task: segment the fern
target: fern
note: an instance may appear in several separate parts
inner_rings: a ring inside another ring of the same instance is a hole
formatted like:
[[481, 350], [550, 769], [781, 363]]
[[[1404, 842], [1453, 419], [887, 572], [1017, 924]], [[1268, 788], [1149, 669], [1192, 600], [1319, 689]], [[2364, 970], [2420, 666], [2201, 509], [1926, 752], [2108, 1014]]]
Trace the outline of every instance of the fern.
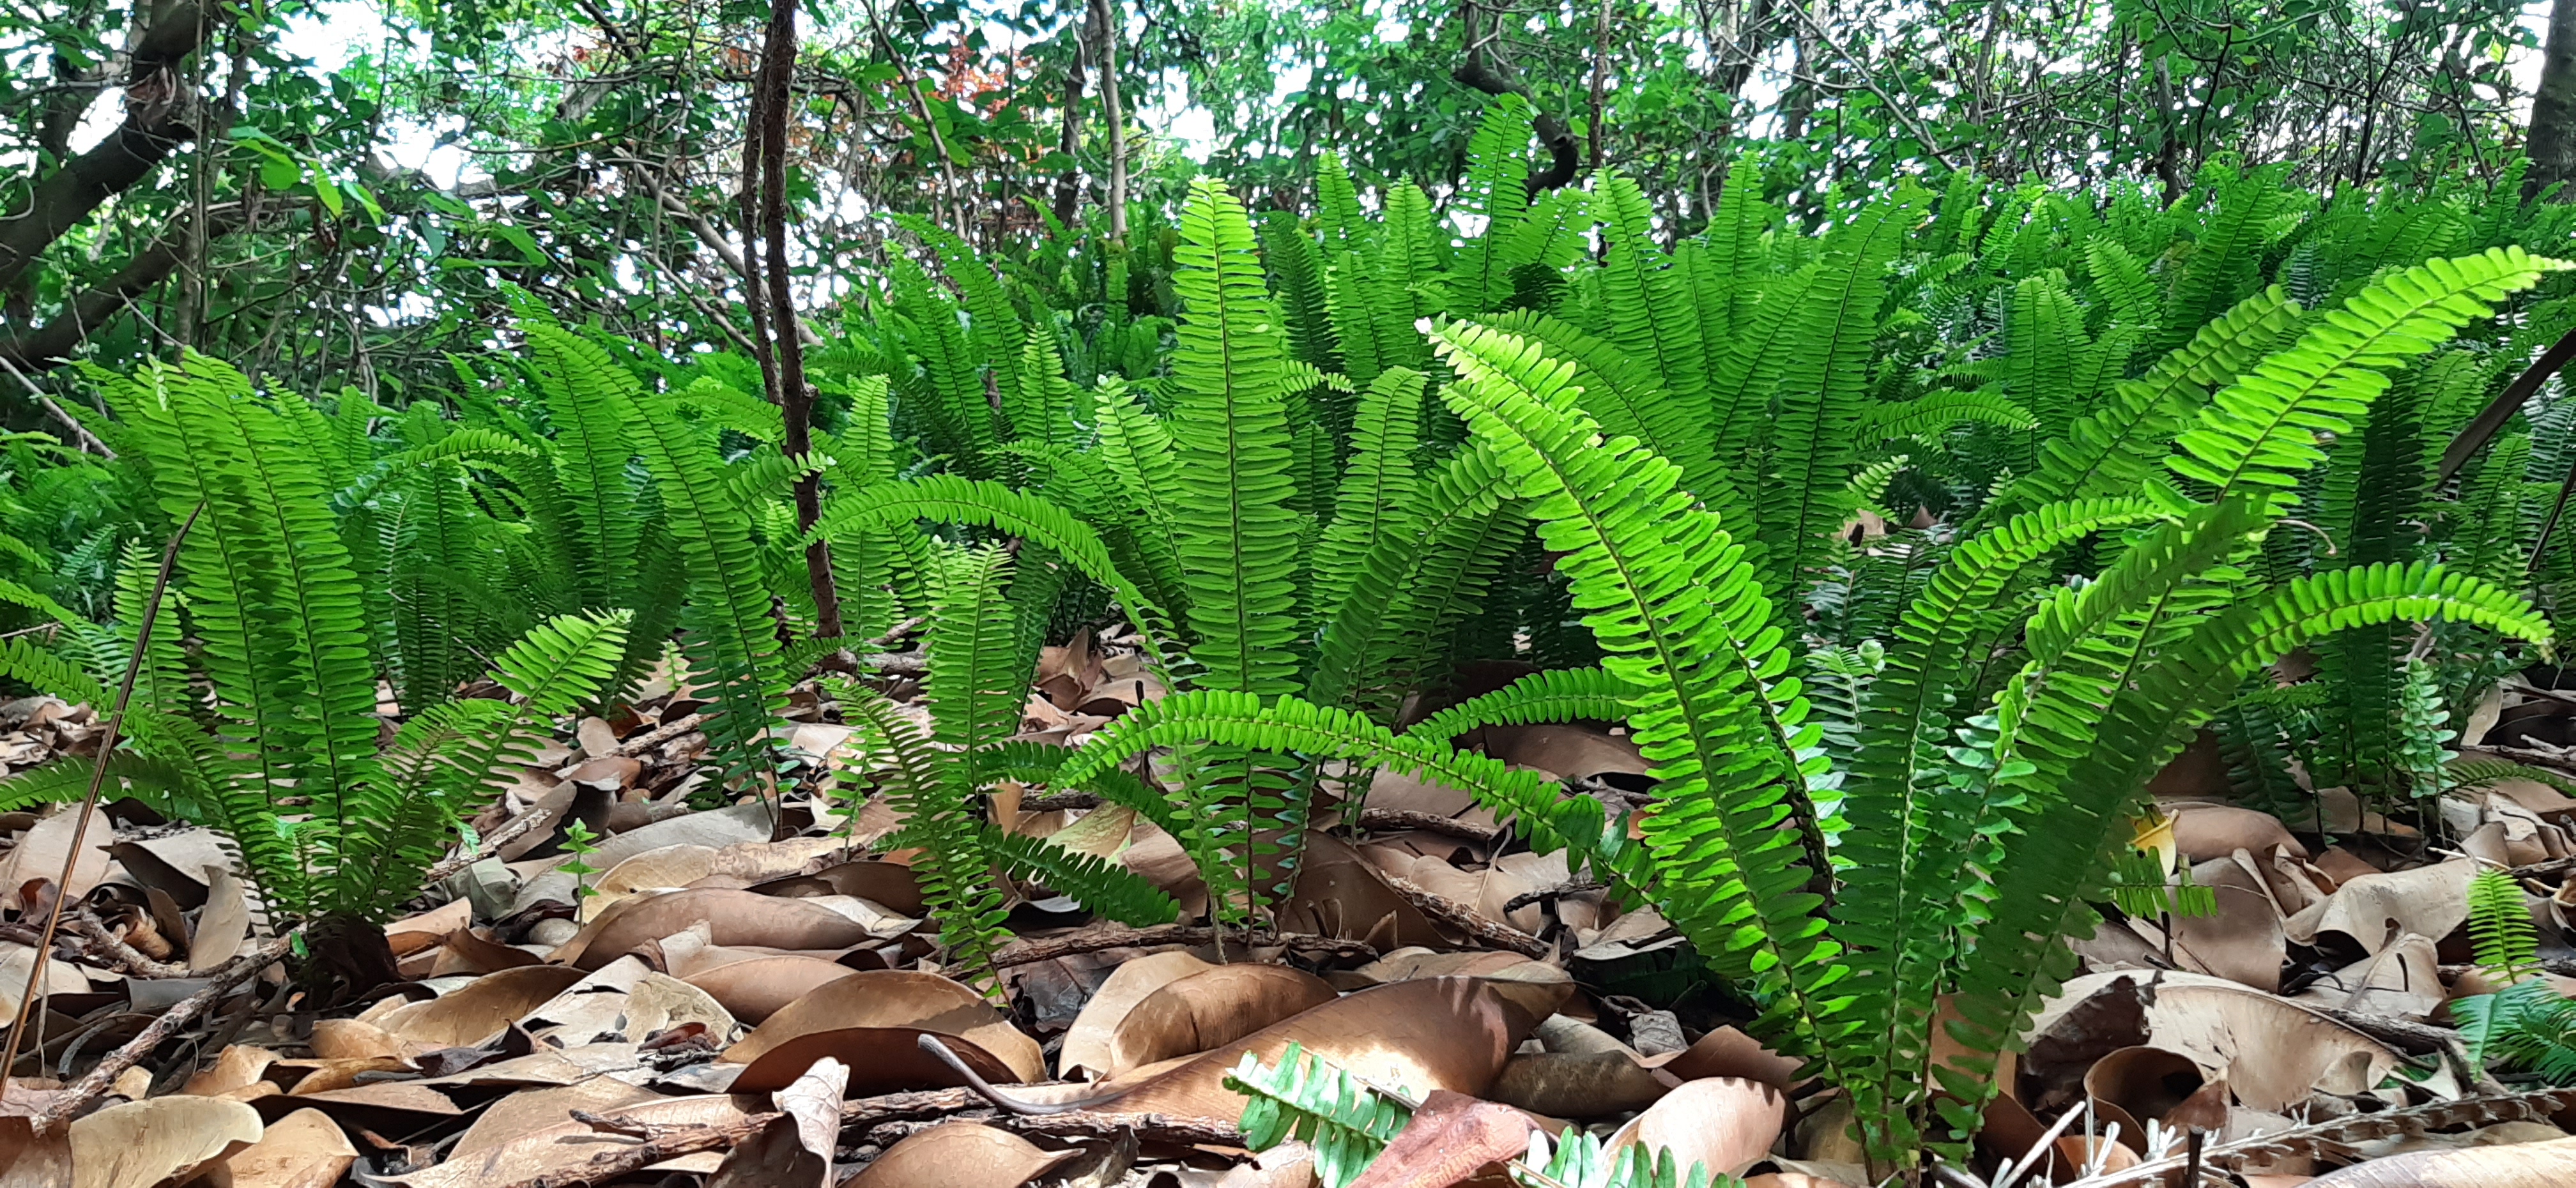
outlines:
[[1412, 1116], [1412, 1104], [1333, 1067], [1292, 1041], [1274, 1069], [1249, 1052], [1223, 1079], [1226, 1087], [1248, 1098], [1239, 1124], [1250, 1150], [1266, 1151], [1292, 1139], [1313, 1148], [1316, 1174], [1327, 1188], [1345, 1188], [1365, 1170]]
[[[1465, 377], [1445, 397], [1534, 500], [1546, 545], [1558, 551], [1610, 672], [1640, 688], [1630, 716], [1638, 744], [1662, 786], [1662, 807], [1647, 823], [1647, 846], [1665, 862], [1659, 906], [1720, 968], [1774, 996], [1773, 1021], [1800, 1048], [1814, 1045], [1834, 945], [1824, 937], [1813, 886], [1830, 868], [1807, 793], [1830, 769], [1794, 681], [1778, 681], [1790, 660], [1766, 599], [1739, 547], [1677, 487], [1679, 469], [1624, 440], [1593, 448], [1597, 425], [1573, 405], [1569, 367], [1547, 361], [1521, 339], [1455, 324], [1433, 334], [1438, 350]], [[1773, 829], [1785, 809], [1798, 829]]]
[[2480, 869], [2472, 877], [2467, 890], [2468, 928], [2477, 965], [2509, 984], [2524, 980], [2539, 971], [2537, 929], [2530, 916], [2522, 887], [2511, 875], [2495, 869]]
[[2292, 348], [2267, 357], [2254, 371], [2224, 391], [2176, 441], [2183, 451], [2167, 462], [2175, 474], [2207, 485], [2223, 498], [2242, 484], [2279, 489], [2292, 485], [2294, 473], [2324, 458], [2313, 434], [2350, 432], [2351, 422], [2390, 383], [2382, 371], [2426, 351], [2468, 321], [2485, 316], [2496, 301], [2567, 265], [2527, 255], [2518, 248], [2497, 248], [2479, 256], [2434, 261], [2382, 278], [2312, 326]]

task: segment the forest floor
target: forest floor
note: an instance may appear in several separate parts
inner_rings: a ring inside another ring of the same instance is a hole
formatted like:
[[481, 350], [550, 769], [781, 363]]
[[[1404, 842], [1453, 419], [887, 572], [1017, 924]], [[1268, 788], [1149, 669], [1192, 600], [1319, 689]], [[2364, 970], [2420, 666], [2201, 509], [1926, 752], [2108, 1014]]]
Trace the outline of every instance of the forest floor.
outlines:
[[[1846, 1098], [1744, 1034], [1751, 1010], [1708, 983], [1671, 927], [1521, 847], [1463, 792], [1390, 776], [1316, 816], [1294, 886], [1263, 933], [1114, 926], [1036, 888], [1015, 899], [990, 972], [943, 967], [907, 853], [873, 848], [898, 821], [882, 800], [711, 798], [693, 690], [664, 680], [616, 718], [582, 718], [477, 822], [471, 851], [376, 950], [367, 934], [275, 936], [214, 836], [113, 799], [94, 814], [0, 815], [0, 1009], [41, 991], [0, 1116], [0, 1184], [229, 1184], [236, 1188], [859, 1184], [869, 1188], [1343, 1183], [1351, 1152], [1267, 1134], [1228, 1079], [1249, 1053], [1275, 1067], [1289, 1041], [1355, 1077], [1392, 1127], [1415, 1114], [1367, 1184], [1495, 1183], [1535, 1130], [1652, 1145], [1767, 1188], [1868, 1185]], [[2536, 781], [2509, 781], [2442, 804], [2449, 844], [2320, 789], [2307, 829], [2225, 801], [2218, 758], [2195, 749], [2157, 781], [2165, 821], [2144, 838], [2217, 899], [2214, 915], [2116, 920], [2076, 946], [2084, 964], [2007, 1070], [1969, 1167], [1942, 1170], [1942, 1183], [2173, 1184], [2195, 1148], [2211, 1182], [2262, 1188], [2576, 1184], [2576, 1142], [2529, 1146], [2576, 1130], [2576, 1092], [2493, 1076], [2466, 1052], [2447, 1005], [2495, 987], [2468, 955], [2468, 881], [2480, 864], [2512, 870], [2528, 890], [2548, 980], [2576, 992], [2576, 801]], [[1124, 808], [1003, 788], [990, 807], [998, 825], [1124, 864], [1205, 917], [1208, 894], [1176, 840]], [[1160, 690], [1126, 645], [1085, 636], [1045, 652], [1027, 703], [1024, 738], [1070, 744]], [[1645, 764], [1621, 731], [1580, 725], [1489, 729], [1482, 749], [1624, 808], [1643, 797]], [[0, 706], [0, 773], [95, 750], [103, 727], [95, 709], [32, 698]], [[2484, 741], [2500, 755], [2576, 772], [2568, 698], [2508, 685]], [[866, 787], [862, 749], [810, 684], [794, 698], [782, 740], [803, 770]], [[58, 888], [73, 896], [39, 980], [33, 959]], [[901, 652], [876, 659], [899, 701], [920, 708]]]

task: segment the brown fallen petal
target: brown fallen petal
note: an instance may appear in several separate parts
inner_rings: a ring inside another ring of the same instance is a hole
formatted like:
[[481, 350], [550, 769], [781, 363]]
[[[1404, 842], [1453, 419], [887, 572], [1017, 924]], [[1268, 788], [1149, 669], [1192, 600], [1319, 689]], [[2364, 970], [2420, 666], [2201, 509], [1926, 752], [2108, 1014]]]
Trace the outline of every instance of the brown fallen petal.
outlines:
[[2096, 1062], [2086, 1074], [2083, 1087], [2092, 1099], [2120, 1107], [2129, 1117], [2142, 1121], [2159, 1120], [2202, 1088], [2205, 1080], [2197, 1064], [2188, 1056], [2154, 1047], [2138, 1046], [2116, 1050]]
[[1110, 1038], [1111, 1075], [1166, 1059], [1202, 1052], [1253, 1033], [1337, 997], [1332, 987], [1315, 975], [1284, 966], [1241, 964], [1215, 967], [1171, 982], [1145, 997], [1122, 1020]]
[[739, 1021], [755, 1027], [793, 1001], [820, 986], [858, 973], [855, 969], [824, 958], [804, 955], [763, 955], [719, 965], [681, 979], [709, 994]]
[[973, 1122], [952, 1122], [921, 1131], [895, 1144], [843, 1188], [1016, 1188], [1073, 1157], [1077, 1151], [1048, 1152], [1007, 1131]]
[[1429, 1093], [1400, 1131], [1349, 1188], [1446, 1188], [1476, 1175], [1485, 1165], [1513, 1159], [1528, 1151], [1530, 1133], [1538, 1128], [1528, 1116], [1515, 1108], [1445, 1091]]
[[1274, 1066], [1291, 1041], [1330, 1064], [1372, 1083], [1422, 1093], [1441, 1089], [1481, 1097], [1530, 1028], [1522, 1015], [1479, 979], [1443, 978], [1408, 981], [1359, 991], [1162, 1071], [1140, 1070], [1103, 1087], [1112, 1096], [1095, 1108], [1233, 1121], [1241, 1114], [1242, 1098], [1223, 1086], [1223, 1079], [1247, 1052]]
[[2329, 899], [2294, 916], [2285, 925], [2289, 939], [2311, 945], [2319, 933], [2336, 932], [2350, 937], [2374, 955], [2409, 932], [2435, 939], [2446, 937], [2467, 919], [2466, 887], [2477, 865], [2472, 860], [2464, 859], [2395, 873], [2366, 875], [2345, 881]]
[[340, 1126], [319, 1110], [299, 1110], [266, 1127], [257, 1142], [224, 1158], [220, 1163], [233, 1188], [333, 1188], [359, 1156]]
[[583, 976], [580, 969], [557, 965], [538, 965], [500, 971], [482, 977], [442, 997], [403, 1006], [377, 1020], [376, 1025], [396, 1039], [433, 1048], [479, 1045], [566, 989]]
[[[720, 1057], [727, 1062], [749, 1064], [796, 1039], [829, 1031], [865, 1030], [926, 1032], [961, 1038], [996, 1059], [1014, 1081], [1034, 1081], [1044, 1078], [1044, 1059], [1037, 1043], [1011, 1025], [1007, 1017], [976, 992], [948, 978], [916, 971], [865, 971], [823, 984], [783, 1007]], [[837, 1053], [816, 1051], [782, 1077], [740, 1082], [744, 1093], [784, 1087], [818, 1056]], [[875, 1072], [868, 1064], [842, 1057], [854, 1070], [853, 1090], [869, 1084]]]
[[728, 946], [761, 946], [793, 950], [844, 949], [873, 939], [866, 926], [832, 909], [796, 899], [775, 897], [738, 889], [692, 889], [622, 900], [584, 927], [581, 933], [552, 956], [585, 971], [598, 969], [646, 944], [682, 931], [703, 920], [709, 927], [709, 943]]
[[469, 926], [455, 930], [444, 940], [439, 958], [433, 968], [433, 976], [490, 973], [501, 970], [541, 964], [543, 960], [534, 953], [490, 939]]
[[2553, 1141], [2402, 1154], [2360, 1163], [2310, 1181], [2312, 1188], [2559, 1188], [2576, 1183], [2576, 1137]]
[[1787, 1097], [1773, 1086], [1738, 1078], [1710, 1078], [1685, 1083], [1619, 1129], [1604, 1145], [1608, 1151], [1634, 1145], [1653, 1150], [1671, 1148], [1676, 1168], [1686, 1169], [1695, 1162], [1707, 1167], [1712, 1175], [1738, 1175], [1765, 1156], [1780, 1133], [1786, 1118]]
[[1085, 1003], [1065, 1037], [1059, 1055], [1059, 1070], [1068, 1078], [1084, 1072], [1102, 1076], [1112, 1071], [1110, 1041], [1127, 1014], [1146, 998], [1165, 985], [1216, 967], [1182, 950], [1136, 957], [1120, 964]]
[[1487, 1093], [1493, 1100], [1537, 1114], [1560, 1118], [1591, 1119], [1641, 1109], [1664, 1096], [1674, 1086], [1621, 1051], [1576, 1054], [1553, 1052], [1513, 1055]]
[[69, 1128], [73, 1188], [131, 1188], [179, 1177], [259, 1141], [264, 1130], [259, 1113], [248, 1105], [210, 1097], [172, 1096], [111, 1106], [75, 1120]]

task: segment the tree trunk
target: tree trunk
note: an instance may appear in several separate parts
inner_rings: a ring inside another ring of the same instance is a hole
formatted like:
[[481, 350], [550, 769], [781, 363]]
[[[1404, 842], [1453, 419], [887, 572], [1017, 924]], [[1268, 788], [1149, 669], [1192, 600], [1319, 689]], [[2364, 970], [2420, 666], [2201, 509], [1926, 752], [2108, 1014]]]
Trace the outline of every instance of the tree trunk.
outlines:
[[1124, 246], [1127, 232], [1126, 192], [1128, 187], [1127, 147], [1124, 132], [1124, 115], [1118, 71], [1117, 41], [1124, 28], [1121, 14], [1117, 10], [1118, 0], [1091, 0], [1090, 12], [1101, 75], [1101, 93], [1109, 134], [1110, 170], [1105, 198], [1112, 242]]
[[[776, 392], [783, 416], [782, 453], [791, 458], [809, 457], [813, 394], [805, 379], [802, 348], [794, 331], [800, 320], [793, 298], [786, 237], [785, 162], [788, 124], [797, 51], [795, 21], [797, 0], [774, 0], [759, 75], [760, 102], [755, 106], [755, 138], [761, 182], [759, 202], [767, 268], [769, 312], [764, 329], [770, 336], [765, 348], [774, 358]], [[809, 583], [816, 610], [816, 636], [829, 639], [845, 634], [827, 542], [817, 539], [805, 549]], [[811, 532], [819, 520], [820, 474], [808, 471], [794, 485], [794, 500], [799, 531]], [[745, 296], [756, 310], [761, 302], [756, 281]]]
[[1084, 90], [1091, 51], [1090, 39], [1077, 30], [1075, 55], [1068, 67], [1062, 114], [1060, 149], [1067, 159], [1065, 170], [1058, 180], [1052, 205], [1057, 221], [1070, 229], [1079, 207], [1081, 184], [1079, 160]]
[[[2554, 183], [2576, 180], [2576, 0], [2556, 0], [2552, 7], [2542, 67], [2534, 97], [2525, 150], [2532, 163], [2525, 182], [2526, 198]], [[2576, 196], [2562, 191], [2558, 198], [2563, 201]]]

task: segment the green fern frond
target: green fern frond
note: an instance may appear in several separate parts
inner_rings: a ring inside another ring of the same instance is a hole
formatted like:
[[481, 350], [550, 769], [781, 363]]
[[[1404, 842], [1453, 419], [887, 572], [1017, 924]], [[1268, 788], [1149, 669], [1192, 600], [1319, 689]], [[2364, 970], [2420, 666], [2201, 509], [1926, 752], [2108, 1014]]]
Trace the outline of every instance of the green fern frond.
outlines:
[[2538, 971], [2539, 931], [2530, 916], [2523, 887], [2508, 873], [2488, 868], [2478, 870], [2471, 878], [2467, 892], [2468, 917], [2467, 926], [2477, 964], [2508, 983], [2518, 982]]
[[1446, 708], [1405, 729], [1406, 736], [1447, 741], [1482, 726], [1625, 720], [1637, 689], [1602, 668], [1545, 670], [1520, 678], [1504, 688]]
[[1423, 375], [1404, 368], [1390, 368], [1380, 374], [1361, 397], [1353, 425], [1351, 455], [1335, 498], [1332, 519], [1315, 548], [1311, 562], [1310, 601], [1320, 614], [1329, 616], [1337, 610], [1358, 576], [1358, 567], [1380, 537], [1404, 533], [1418, 486], [1413, 459], [1419, 449]]
[[[1815, 884], [1830, 869], [1808, 793], [1831, 769], [1795, 680], [1780, 680], [1792, 661], [1770, 607], [1739, 546], [1678, 487], [1679, 469], [1624, 439], [1596, 446], [1597, 424], [1574, 407], [1570, 368], [1547, 360], [1522, 340], [1478, 327], [1454, 324], [1433, 334], [1441, 355], [1465, 377], [1445, 397], [1534, 499], [1545, 545], [1558, 552], [1610, 672], [1640, 688], [1629, 723], [1661, 786], [1662, 806], [1647, 823], [1647, 844], [1665, 863], [1658, 904], [1721, 970], [1759, 986], [1772, 999], [1772, 1027], [1800, 1049], [1817, 1043], [1835, 945], [1824, 934]], [[1785, 812], [1797, 827], [1777, 829]]]
[[2489, 315], [2494, 303], [2569, 265], [2529, 255], [2517, 247], [2492, 249], [2483, 255], [2433, 261], [2382, 278], [2312, 325], [2294, 346], [2269, 357], [2223, 392], [2177, 440], [2182, 452], [2167, 460], [2174, 473], [2211, 487], [2222, 497], [2242, 483], [2277, 489], [2293, 486], [2296, 473], [2324, 457], [2314, 438], [2318, 431], [2343, 433], [2390, 382], [2383, 371], [2429, 350], [2462, 326]]
[[2040, 422], [2030, 412], [2001, 395], [1989, 392], [1937, 391], [1910, 401], [1880, 405], [1870, 409], [1864, 420], [1872, 434], [1888, 439], [1938, 435], [1960, 424], [1981, 423], [2022, 431], [2037, 428]]
[[1185, 306], [1172, 362], [1178, 494], [1174, 525], [1195, 644], [1191, 653], [1204, 686], [1272, 694], [1298, 689], [1296, 569], [1300, 541], [1284, 380], [1286, 352], [1255, 251], [1254, 235], [1238, 201], [1215, 182], [1200, 178], [1183, 210], [1173, 283]]
[[845, 537], [871, 528], [906, 525], [915, 520], [967, 524], [1000, 530], [1045, 546], [1084, 575], [1113, 592], [1143, 633], [1142, 643], [1155, 666], [1166, 665], [1159, 641], [1173, 639], [1165, 613], [1116, 568], [1097, 532], [1070, 513], [1038, 497], [990, 482], [951, 475], [931, 475], [833, 495], [808, 539]]
[[2228, 382], [2270, 350], [2295, 322], [2299, 311], [2277, 287], [2249, 298], [2202, 328], [2184, 345], [2167, 354], [2144, 376], [2116, 384], [2102, 409], [2073, 423], [2066, 433], [2042, 445], [2039, 469], [2000, 492], [1970, 525], [2023, 512], [2051, 501], [2133, 494], [2153, 474], [2187, 419], [2207, 401], [2209, 389]]
[[1398, 735], [1356, 713], [1282, 697], [1267, 702], [1255, 695], [1223, 690], [1197, 690], [1144, 703], [1106, 725], [1056, 773], [1061, 784], [1080, 787], [1153, 748], [1197, 744], [1344, 759], [1467, 790], [1500, 817], [1519, 821], [1541, 853], [1571, 845], [1581, 854], [1599, 841], [1599, 803], [1583, 798], [1560, 801], [1537, 773], [1513, 768], [1485, 756], [1453, 750], [1439, 739]]
[[573, 545], [571, 558], [583, 604], [600, 607], [625, 605], [642, 534], [634, 487], [626, 471], [637, 450], [640, 385], [596, 345], [553, 326], [531, 323], [522, 326], [530, 352], [528, 363], [555, 434], [554, 458]]
[[1839, 231], [1817, 282], [1806, 291], [1797, 319], [1797, 347], [1782, 367], [1774, 414], [1767, 429], [1765, 475], [1753, 498], [1765, 588], [1791, 607], [1823, 560], [1831, 535], [1849, 516], [1842, 493], [1857, 462], [1858, 430], [1866, 411], [1869, 365], [1878, 331], [1887, 267], [1920, 217], [1929, 195], [1907, 182], [1894, 198], [1873, 203], [1850, 225]]
[[1306, 1144], [1315, 1152], [1315, 1172], [1326, 1188], [1347, 1188], [1409, 1121], [1414, 1108], [1385, 1089], [1362, 1082], [1291, 1041], [1275, 1067], [1265, 1066], [1250, 1052], [1224, 1077], [1225, 1086], [1247, 1098], [1239, 1124], [1250, 1150], [1265, 1151], [1292, 1140]]
[[1078, 853], [1044, 839], [1004, 832], [984, 824], [979, 831], [984, 848], [1009, 877], [1037, 883], [1074, 900], [1094, 914], [1132, 926], [1143, 927], [1170, 923], [1178, 917], [1180, 906], [1171, 896], [1125, 868], [1087, 854]]
[[657, 483], [666, 531], [686, 562], [689, 598], [683, 617], [683, 648], [692, 669], [710, 684], [714, 702], [705, 724], [712, 755], [727, 776], [756, 775], [765, 794], [778, 780], [776, 747], [770, 731], [785, 707], [787, 683], [778, 666], [778, 636], [758, 547], [727, 486], [726, 475], [700, 431], [665, 410], [653, 409], [635, 418], [638, 444]]
[[845, 720], [858, 728], [889, 760], [880, 777], [888, 801], [906, 820], [895, 841], [921, 846], [924, 852], [913, 868], [953, 966], [989, 978], [991, 954], [1005, 936], [1003, 895], [991, 878], [989, 859], [980, 843], [985, 825], [973, 815], [970, 791], [963, 784], [957, 769], [910, 718], [880, 694], [846, 685], [836, 690]]

